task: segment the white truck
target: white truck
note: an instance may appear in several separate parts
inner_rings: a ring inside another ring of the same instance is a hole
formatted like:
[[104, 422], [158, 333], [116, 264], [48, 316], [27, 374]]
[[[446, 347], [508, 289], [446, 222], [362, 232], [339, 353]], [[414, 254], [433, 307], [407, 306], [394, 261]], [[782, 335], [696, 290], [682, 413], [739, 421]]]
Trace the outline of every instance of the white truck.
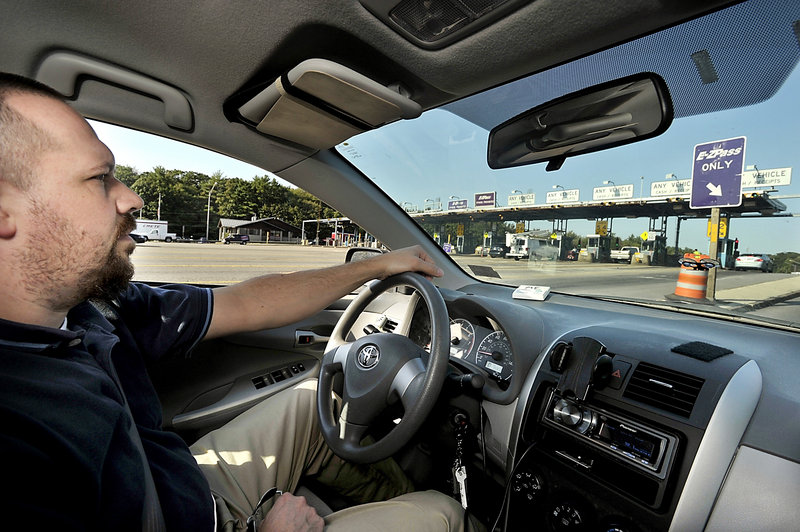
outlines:
[[506, 258], [513, 258], [516, 260], [523, 258], [531, 260], [557, 260], [559, 252], [557, 245], [554, 245], [546, 232], [528, 232], [524, 233], [508, 233], [506, 236], [506, 245], [510, 248], [506, 254]]
[[162, 240], [165, 242], [170, 242], [176, 239], [176, 234], [167, 232], [168, 226], [168, 221], [137, 219], [135, 233], [143, 236], [148, 240]]
[[624, 246], [619, 249], [613, 250], [610, 251], [610, 260], [613, 262], [622, 262], [631, 263], [632, 259], [635, 254], [640, 252], [639, 247], [633, 246]]

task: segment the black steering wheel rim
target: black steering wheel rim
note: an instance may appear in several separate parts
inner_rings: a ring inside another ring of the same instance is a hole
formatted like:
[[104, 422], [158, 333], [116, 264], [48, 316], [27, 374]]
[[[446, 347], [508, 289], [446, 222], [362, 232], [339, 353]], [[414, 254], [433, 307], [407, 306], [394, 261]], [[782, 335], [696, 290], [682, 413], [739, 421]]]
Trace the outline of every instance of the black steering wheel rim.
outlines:
[[[317, 407], [321, 431], [326, 442], [337, 455], [355, 463], [372, 463], [391, 456], [410, 440], [430, 413], [438, 397], [447, 373], [449, 356], [449, 319], [445, 303], [438, 289], [427, 278], [415, 273], [402, 273], [370, 285], [350, 304], [334, 329], [321, 365], [317, 394]], [[368, 335], [354, 342], [347, 342], [346, 335], [365, 308], [382, 293], [402, 284], [413, 287], [427, 305], [431, 322], [431, 338], [430, 355], [403, 335], [383, 333]], [[378, 441], [364, 445], [362, 439], [369, 427], [369, 422], [394, 400], [400, 400], [406, 409], [401, 421], [387, 434]], [[339, 417], [335, 420], [332, 395], [334, 378], [339, 374], [343, 377], [343, 404]], [[383, 361], [378, 354], [374, 366], [366, 369], [357, 359], [362, 351], [372, 353], [386, 351]], [[427, 357], [427, 365], [422, 361]]]

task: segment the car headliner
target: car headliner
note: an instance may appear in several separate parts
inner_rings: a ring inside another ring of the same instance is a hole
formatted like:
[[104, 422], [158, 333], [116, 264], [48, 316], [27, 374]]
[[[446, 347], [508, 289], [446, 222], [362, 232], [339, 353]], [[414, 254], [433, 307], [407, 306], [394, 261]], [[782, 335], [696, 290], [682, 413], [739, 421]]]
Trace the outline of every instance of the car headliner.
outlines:
[[276, 172], [290, 166], [315, 153], [312, 149], [265, 136], [233, 120], [230, 111], [240, 100], [307, 58], [318, 57], [335, 60], [384, 84], [401, 83], [425, 109], [430, 108], [680, 22], [733, 2], [716, 0], [671, 2], [667, 9], [661, 0], [572, 0], [536, 0], [463, 40], [437, 51], [420, 49], [391, 30], [357, 2], [304, 1], [218, 2], [171, 1], [103, 2], [14, 2], [3, 0], [6, 13], [15, 13], [3, 23], [0, 69], [34, 77], [45, 56], [60, 49], [83, 54], [150, 76], [186, 93], [195, 114], [193, 131], [185, 132], [169, 128], [160, 119], [159, 101], [91, 80], [83, 81], [75, 107], [87, 116], [205, 146]]

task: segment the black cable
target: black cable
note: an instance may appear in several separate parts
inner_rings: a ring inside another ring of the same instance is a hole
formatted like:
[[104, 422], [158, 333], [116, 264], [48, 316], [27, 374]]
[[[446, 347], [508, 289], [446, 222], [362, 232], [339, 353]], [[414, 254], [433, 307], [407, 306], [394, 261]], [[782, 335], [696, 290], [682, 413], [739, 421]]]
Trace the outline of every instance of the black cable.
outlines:
[[522, 454], [512, 469], [507, 479], [502, 502], [496, 519], [490, 531], [491, 532], [495, 531], [503, 514], [507, 500], [509, 499], [509, 495], [513, 479], [517, 469], [524, 460], [526, 456], [534, 447], [538, 443], [535, 441], [530, 444]]
[[484, 432], [485, 425], [484, 412], [482, 405], [479, 405], [480, 419], [480, 438], [482, 458], [482, 463], [483, 471], [485, 472], [487, 471], [486, 464], [486, 450]]

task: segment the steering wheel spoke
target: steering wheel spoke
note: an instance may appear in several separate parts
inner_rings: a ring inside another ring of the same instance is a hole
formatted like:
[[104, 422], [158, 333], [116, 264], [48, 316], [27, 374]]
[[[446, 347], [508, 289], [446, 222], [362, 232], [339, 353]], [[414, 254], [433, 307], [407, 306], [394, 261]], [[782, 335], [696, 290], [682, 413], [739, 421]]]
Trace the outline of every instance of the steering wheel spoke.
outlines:
[[322, 363], [324, 365], [331, 365], [340, 370], [344, 367], [349, 353], [352, 348], [352, 343], [344, 343], [337, 346], [333, 349], [325, 353]]
[[426, 369], [420, 358], [413, 358], [404, 364], [393, 380], [390, 389], [390, 401], [399, 399], [406, 411], [414, 405], [418, 397], [420, 388], [424, 380]]
[[368, 426], [347, 422], [347, 421], [340, 419], [339, 428], [340, 426], [339, 436], [348, 447], [353, 448], [358, 448], [366, 435], [368, 428]]

